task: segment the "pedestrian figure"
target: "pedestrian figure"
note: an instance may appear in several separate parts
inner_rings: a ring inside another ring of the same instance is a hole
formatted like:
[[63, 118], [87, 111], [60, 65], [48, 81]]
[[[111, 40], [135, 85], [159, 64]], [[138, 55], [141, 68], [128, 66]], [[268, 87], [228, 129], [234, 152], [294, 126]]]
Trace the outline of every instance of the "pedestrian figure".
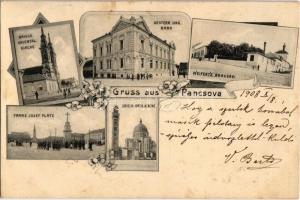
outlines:
[[71, 91], [69, 87], [68, 90], [68, 95], [71, 95]]
[[35, 91], [36, 100], [40, 99], [39, 98], [39, 95], [37, 91]]
[[63, 92], [64, 97], [65, 99], [67, 94], [66, 93], [66, 89], [64, 89]]

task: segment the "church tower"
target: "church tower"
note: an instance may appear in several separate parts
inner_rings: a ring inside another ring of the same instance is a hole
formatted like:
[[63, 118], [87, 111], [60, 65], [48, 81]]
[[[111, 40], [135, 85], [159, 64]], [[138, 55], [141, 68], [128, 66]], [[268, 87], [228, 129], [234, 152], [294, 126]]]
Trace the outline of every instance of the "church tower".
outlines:
[[53, 70], [54, 71], [58, 86], [58, 90], [61, 92], [62, 91], [61, 88], [60, 79], [60, 75], [58, 71], [56, 56], [56, 54], [51, 41], [50, 35], [48, 32], [48, 41], [49, 39], [48, 46], [50, 54], [51, 62], [52, 62]]
[[65, 140], [69, 141], [70, 139], [71, 141], [71, 133], [72, 135], [71, 125], [69, 121], [69, 115], [71, 115], [67, 112], [66, 114], [67, 118], [65, 123], [63, 132], [64, 134]]
[[36, 132], [36, 128], [34, 123], [33, 135], [32, 140], [32, 142], [37, 142]]
[[112, 117], [112, 149], [115, 153], [116, 152], [119, 150], [119, 117], [120, 113], [119, 115], [119, 110], [118, 106], [115, 106], [113, 110]]
[[41, 34], [40, 39], [41, 37], [40, 44], [40, 49], [42, 61], [43, 69], [44, 67], [47, 71], [48, 69], [47, 75], [54, 79], [56, 78], [51, 59], [50, 49], [49, 48], [46, 36], [44, 32], [44, 30], [42, 26], [41, 29]]

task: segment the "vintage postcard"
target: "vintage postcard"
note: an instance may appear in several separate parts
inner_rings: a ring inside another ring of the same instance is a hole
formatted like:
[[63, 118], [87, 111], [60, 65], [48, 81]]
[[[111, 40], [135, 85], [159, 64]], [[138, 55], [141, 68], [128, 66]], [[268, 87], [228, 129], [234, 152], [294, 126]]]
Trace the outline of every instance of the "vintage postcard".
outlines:
[[183, 198], [295, 199], [299, 197], [299, 41], [299, 4], [292, 2], [203, 2], [181, 1], [149, 2], [61, 1], [57, 2], [3, 1], [1, 5], [1, 181], [1, 196], [8, 198]]
[[[94, 109], [90, 107], [81, 108], [80, 111], [73, 111], [65, 107], [27, 106], [7, 106], [7, 159], [30, 160], [87, 160], [98, 155], [102, 152], [105, 153], [105, 139], [106, 135], [105, 128], [105, 112], [100, 110]], [[78, 123], [83, 117], [86, 120], [85, 127]]]
[[73, 22], [69, 21], [52, 23], [21, 27], [10, 28], [10, 33], [14, 65], [17, 82], [19, 97], [19, 101], [21, 105], [38, 104], [60, 104], [77, 98], [80, 94], [81, 76], [80, 76], [76, 43], [74, 33]]
[[[107, 131], [107, 158], [113, 162], [113, 170], [147, 171], [158, 171], [158, 160], [159, 156], [158, 151], [158, 111], [159, 107], [157, 99], [150, 100], [146, 99], [130, 98], [115, 98], [110, 100], [107, 110], [107, 119], [106, 123]], [[130, 121], [128, 117], [128, 116], [130, 116]]]
[[191, 38], [190, 63], [189, 78], [193, 80], [195, 88], [198, 81], [208, 81], [221, 82], [225, 83], [234, 80], [244, 80], [251, 79], [257, 76], [258, 81], [264, 86], [285, 87], [293, 87], [293, 77], [295, 69], [296, 55], [298, 36], [298, 28], [282, 27], [262, 25], [231, 22], [210, 20], [193, 19], [193, 26]]

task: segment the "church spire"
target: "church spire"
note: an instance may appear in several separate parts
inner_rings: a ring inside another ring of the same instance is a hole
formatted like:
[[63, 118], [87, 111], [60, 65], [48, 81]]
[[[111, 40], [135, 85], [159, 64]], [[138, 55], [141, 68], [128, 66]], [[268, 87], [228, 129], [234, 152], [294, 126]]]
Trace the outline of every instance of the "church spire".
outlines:
[[37, 141], [36, 132], [36, 127], [34, 123], [33, 133], [32, 142], [36, 142]]
[[46, 35], [45, 35], [43, 27], [41, 27], [40, 45], [40, 49], [42, 61], [43, 66], [45, 64], [49, 65], [47, 64], [51, 63], [51, 60], [50, 53], [47, 40]]

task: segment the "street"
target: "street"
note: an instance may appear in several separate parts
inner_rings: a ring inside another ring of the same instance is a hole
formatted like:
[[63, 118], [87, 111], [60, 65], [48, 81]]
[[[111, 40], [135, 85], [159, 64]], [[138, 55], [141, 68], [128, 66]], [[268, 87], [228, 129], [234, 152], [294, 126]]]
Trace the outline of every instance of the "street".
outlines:
[[81, 93], [81, 90], [79, 89], [75, 90], [72, 90], [72, 92], [71, 94], [66, 96], [66, 98], [65, 99], [63, 93], [56, 94], [54, 95], [50, 95], [42, 97], [38, 97], [40, 98], [37, 100], [34, 98], [30, 98], [32, 99], [26, 98], [24, 99], [24, 103], [25, 105], [32, 104], [37, 104], [41, 105], [46, 102], [48, 106], [50, 101], [52, 105], [52, 103], [55, 104], [57, 104], [70, 102], [75, 99], [79, 97]]
[[[259, 82], [263, 85], [282, 86], [287, 86], [285, 87], [291, 86], [292, 80], [292, 74], [281, 74], [277, 73], [267, 72], [256, 71], [246, 67], [240, 67], [221, 63], [210, 61], [205, 60], [201, 61], [194, 59], [191, 60], [189, 79], [200, 80], [212, 81], [219, 82], [226, 82], [234, 80], [241, 80], [252, 79], [256, 74]], [[224, 76], [222, 77], [218, 75]]]
[[9, 159], [36, 160], [86, 160], [92, 157], [96, 157], [101, 153], [105, 153], [105, 145], [99, 146], [93, 145], [93, 151], [91, 151], [87, 148], [84, 150], [69, 149], [63, 148], [60, 150], [54, 150], [50, 149], [49, 151], [47, 150], [37, 149], [37, 147], [33, 145], [32, 147], [27, 146], [29, 145], [19, 146], [12, 146], [8, 143], [7, 150], [7, 158]]

